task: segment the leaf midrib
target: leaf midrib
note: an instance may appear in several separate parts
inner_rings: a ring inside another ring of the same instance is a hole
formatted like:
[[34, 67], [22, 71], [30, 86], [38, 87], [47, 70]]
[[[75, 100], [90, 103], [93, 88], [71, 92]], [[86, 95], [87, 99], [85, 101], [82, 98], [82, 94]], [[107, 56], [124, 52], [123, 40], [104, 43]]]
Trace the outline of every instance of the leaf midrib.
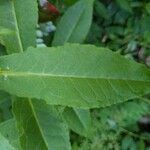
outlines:
[[42, 72], [44, 73], [32, 72], [16, 72], [4, 71], [0, 71], [0, 76], [8, 78], [6, 77], [44, 77], [59, 78], [66, 78], [81, 79], [94, 79], [109, 80], [114, 80], [127, 81], [125, 80], [130, 81], [145, 82], [150, 82], [150, 80], [145, 79], [145, 80], [136, 79], [128, 78], [118, 78], [116, 77], [112, 78], [114, 77], [100, 76], [88, 76], [80, 75], [82, 76], [78, 75], [68, 74], [69, 75], [65, 74], [58, 74], [46, 73]]

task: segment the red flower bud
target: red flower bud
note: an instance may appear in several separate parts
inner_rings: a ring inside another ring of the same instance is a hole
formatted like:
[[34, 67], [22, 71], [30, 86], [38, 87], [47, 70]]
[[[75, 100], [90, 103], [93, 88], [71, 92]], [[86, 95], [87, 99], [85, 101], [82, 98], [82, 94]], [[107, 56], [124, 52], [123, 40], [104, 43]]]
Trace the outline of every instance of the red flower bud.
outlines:
[[60, 13], [58, 9], [52, 4], [46, 0], [40, 0], [39, 3], [39, 21], [42, 22], [49, 21], [50, 20], [54, 20], [58, 17]]
[[46, 0], [40, 0], [40, 5], [45, 12], [49, 14], [54, 14], [59, 15], [59, 12], [57, 8], [49, 2]]

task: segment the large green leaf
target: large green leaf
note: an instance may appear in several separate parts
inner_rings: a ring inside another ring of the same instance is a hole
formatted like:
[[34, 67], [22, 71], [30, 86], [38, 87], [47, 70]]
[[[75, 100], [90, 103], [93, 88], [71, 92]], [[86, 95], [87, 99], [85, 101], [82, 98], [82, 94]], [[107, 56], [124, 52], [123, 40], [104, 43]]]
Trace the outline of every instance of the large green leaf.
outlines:
[[31, 48], [27, 51], [23, 53], [19, 54], [15, 54], [8, 56], [2, 56], [0, 59], [0, 88], [12, 94], [14, 94], [20, 97], [29, 97], [33, 98], [44, 99], [50, 104], [62, 105], [76, 107], [74, 106], [88, 108], [99, 107], [103, 107], [111, 105], [117, 103], [126, 101], [130, 99], [136, 98], [150, 92], [150, 70], [143, 65], [137, 63], [133, 61], [127, 59], [122, 56], [107, 49], [103, 48], [98, 48], [94, 46], [87, 45], [71, 44], [66, 45], [55, 48], [38, 48], [40, 49]]
[[90, 113], [89, 110], [74, 108], [67, 108], [69, 107], [65, 108], [64, 113], [63, 111], [64, 118], [68, 124], [71, 129], [77, 133], [83, 136], [87, 136], [90, 135], [91, 121]]
[[26, 150], [30, 149], [45, 150], [47, 149], [68, 150], [70, 149], [69, 136], [69, 132], [66, 125], [62, 121], [60, 117], [58, 115], [55, 109], [49, 105], [48, 105], [41, 101], [35, 100], [20, 99], [14, 101], [13, 109], [14, 111], [18, 126], [19, 126], [20, 132], [22, 132], [22, 134], [20, 137], [21, 144], [22, 148]]
[[54, 46], [58, 45], [62, 45], [67, 42], [76, 43], [81, 43], [85, 40], [86, 36], [87, 35], [91, 25], [93, 9], [93, 1], [95, 0], [80, 0], [80, 1], [76, 3], [76, 4], [69, 8], [61, 19], [59, 23], [58, 24], [55, 36], [54, 37], [53, 44]]
[[[16, 127], [16, 124], [15, 119], [11, 119], [9, 120], [4, 122], [0, 124], [0, 133], [9, 141], [10, 145], [13, 145], [11, 146], [17, 149], [17, 150], [21, 149], [19, 139], [19, 135], [18, 131]], [[1, 150], [1, 146], [0, 148]]]
[[34, 44], [35, 46], [35, 39], [36, 35], [35, 30], [37, 23], [38, 14], [37, 5], [37, 1], [35, 0], [11, 0], [0, 0], [0, 26], [2, 26], [9, 29], [15, 32], [14, 36], [7, 35], [3, 36], [3, 44], [6, 46], [8, 53], [11, 53], [25, 50], [28, 47]]

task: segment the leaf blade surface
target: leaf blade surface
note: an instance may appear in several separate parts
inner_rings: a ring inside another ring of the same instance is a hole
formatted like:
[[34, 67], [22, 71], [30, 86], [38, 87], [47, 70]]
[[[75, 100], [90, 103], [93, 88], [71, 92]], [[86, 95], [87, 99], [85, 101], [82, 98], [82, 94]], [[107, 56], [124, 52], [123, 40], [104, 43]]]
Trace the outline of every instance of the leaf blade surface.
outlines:
[[[22, 54], [16, 54], [9, 56], [1, 57], [0, 60], [1, 73], [0, 74], [0, 89], [6, 90], [6, 91], [21, 97], [31, 97], [46, 100], [50, 104], [62, 105], [74, 107], [81, 107], [85, 108], [102, 107], [108, 106], [119, 102], [123, 102], [143, 95], [149, 93], [150, 77], [150, 73], [149, 69], [144, 66], [133, 61], [128, 60], [122, 56], [104, 48], [98, 48], [94, 46], [86, 45], [70, 44], [69, 44], [55, 48], [51, 48], [37, 49], [32, 48], [24, 53]], [[6, 68], [9, 67], [9, 70]]]
[[14, 101], [13, 108], [14, 112], [17, 122], [18, 127], [20, 132], [24, 131], [20, 137], [21, 145], [23, 149], [40, 149], [44, 150], [51, 149], [60, 149], [68, 150], [70, 149], [69, 136], [69, 132], [66, 125], [61, 120], [56, 111], [53, 107], [50, 106], [45, 104], [45, 102], [40, 102], [42, 101], [31, 99], [33, 100], [21, 99], [17, 99]]
[[18, 1], [14, 0], [10, 0], [4, 1], [6, 0], [1, 0], [0, 3], [0, 26], [2, 26], [11, 30], [14, 32], [14, 36], [8, 36], [10, 35], [3, 36], [2, 41], [5, 43], [3, 43], [6, 47], [8, 53], [21, 52], [24, 50], [26, 50], [29, 46], [34, 45], [35, 45], [35, 41], [36, 35], [35, 31], [37, 23], [38, 14], [37, 5], [37, 1], [33, 0], [35, 1], [25, 0], [27, 1], [21, 0]]

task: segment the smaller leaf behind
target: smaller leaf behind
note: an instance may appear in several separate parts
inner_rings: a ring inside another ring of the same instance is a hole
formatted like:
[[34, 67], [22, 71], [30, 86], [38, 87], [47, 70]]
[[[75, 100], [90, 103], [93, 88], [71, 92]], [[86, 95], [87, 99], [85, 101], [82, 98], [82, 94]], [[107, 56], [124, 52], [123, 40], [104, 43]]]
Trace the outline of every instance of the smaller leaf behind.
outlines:
[[61, 19], [59, 23], [58, 24], [55, 36], [52, 44], [53, 46], [62, 45], [67, 42], [72, 43], [82, 43], [85, 39], [87, 35], [91, 25], [93, 10], [93, 1], [95, 0], [80, 0], [67, 10], [64, 15]]
[[36, 35], [35, 31], [38, 19], [37, 0], [25, 0], [27, 1], [21, 0], [10, 0], [4, 1], [6, 0], [0, 0], [0, 26], [4, 27], [15, 32], [13, 36], [7, 35], [3, 36], [1, 41], [6, 48], [8, 53], [21, 52], [24, 50], [26, 50], [29, 46], [33, 46], [33, 42], [35, 46], [35, 41]]
[[[10, 145], [13, 145], [11, 146], [18, 150], [21, 150], [19, 138], [19, 134], [17, 129], [15, 119], [10, 119], [0, 124], [0, 133], [9, 141]], [[1, 150], [1, 146], [0, 148]]]
[[107, 10], [104, 4], [98, 0], [96, 0], [94, 6], [96, 12], [99, 17], [103, 17], [104, 19], [108, 19], [109, 17], [108, 11]]
[[68, 124], [69, 126], [72, 130], [80, 135], [84, 136], [86, 137], [90, 135], [91, 121], [90, 111], [85, 109], [71, 108], [66, 107], [63, 113], [64, 118]]
[[116, 3], [123, 9], [131, 13], [132, 13], [132, 8], [131, 8], [129, 0], [116, 0]]
[[20, 133], [22, 133], [20, 137], [21, 145], [23, 149], [27, 149], [48, 150], [54, 149], [61, 150], [70, 150], [71, 148], [69, 141], [69, 133], [68, 129], [66, 125], [61, 119], [58, 115], [54, 107], [48, 105], [43, 101], [31, 99], [22, 99], [16, 98], [13, 103], [13, 109], [19, 130]]
[[12, 145], [10, 145], [9, 141], [3, 136], [0, 134], [0, 149], [5, 150], [15, 150], [14, 146], [13, 148]]

